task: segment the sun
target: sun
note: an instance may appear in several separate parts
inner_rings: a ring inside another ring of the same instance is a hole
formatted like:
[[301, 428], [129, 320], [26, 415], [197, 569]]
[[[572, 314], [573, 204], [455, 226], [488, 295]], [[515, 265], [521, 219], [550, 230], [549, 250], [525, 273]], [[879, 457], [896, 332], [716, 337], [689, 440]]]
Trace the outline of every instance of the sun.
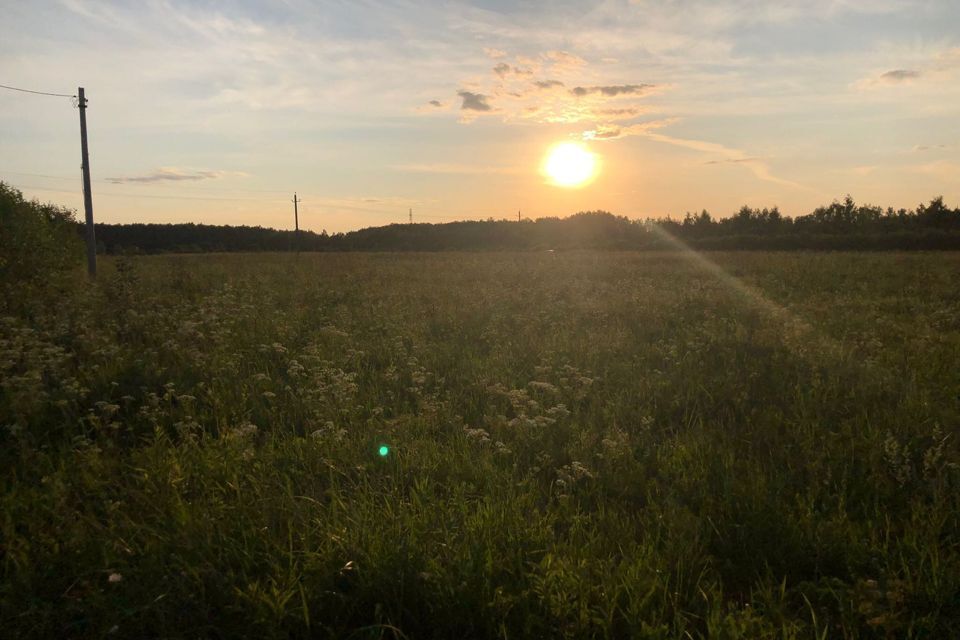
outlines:
[[596, 156], [581, 144], [570, 142], [564, 142], [552, 147], [548, 153], [543, 164], [542, 171], [554, 185], [565, 187], [579, 187], [588, 183], [596, 175], [597, 163]]

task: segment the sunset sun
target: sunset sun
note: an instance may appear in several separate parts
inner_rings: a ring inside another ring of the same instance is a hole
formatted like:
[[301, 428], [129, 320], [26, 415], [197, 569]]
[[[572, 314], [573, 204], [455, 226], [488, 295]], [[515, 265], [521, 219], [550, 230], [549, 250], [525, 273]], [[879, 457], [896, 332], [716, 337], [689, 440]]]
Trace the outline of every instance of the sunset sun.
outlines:
[[565, 187], [579, 187], [584, 185], [595, 176], [597, 167], [596, 156], [580, 144], [572, 142], [565, 142], [552, 147], [546, 156], [543, 166], [543, 172], [554, 185]]

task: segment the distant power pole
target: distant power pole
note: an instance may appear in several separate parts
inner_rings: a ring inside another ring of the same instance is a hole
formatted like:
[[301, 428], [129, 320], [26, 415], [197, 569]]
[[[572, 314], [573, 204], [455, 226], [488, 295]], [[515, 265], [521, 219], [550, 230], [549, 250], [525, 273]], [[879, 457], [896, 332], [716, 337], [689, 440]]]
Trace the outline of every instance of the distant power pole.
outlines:
[[293, 200], [294, 205], [295, 219], [295, 239], [296, 251], [299, 252], [300, 248], [299, 234], [298, 211], [298, 203], [303, 201], [298, 199], [296, 192], [295, 192]]
[[86, 119], [86, 110], [87, 102], [85, 98], [85, 92], [83, 87], [78, 87], [78, 104], [80, 120], [82, 162], [82, 175], [86, 229], [87, 259], [88, 273], [91, 278], [96, 277], [96, 244], [92, 202]]
[[518, 209], [518, 222], [521, 222], [521, 211], [522, 210]]
[[413, 223], [412, 214], [412, 208], [410, 208], [409, 211], [409, 223], [411, 224]]

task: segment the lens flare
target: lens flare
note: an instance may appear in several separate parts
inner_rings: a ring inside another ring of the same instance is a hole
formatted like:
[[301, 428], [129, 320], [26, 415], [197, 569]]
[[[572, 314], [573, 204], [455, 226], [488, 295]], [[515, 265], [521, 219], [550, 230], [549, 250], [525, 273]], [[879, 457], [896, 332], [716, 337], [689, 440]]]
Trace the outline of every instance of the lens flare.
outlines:
[[381, 445], [378, 450], [379, 455], [382, 457], [386, 457], [389, 453], [389, 447], [385, 445]]

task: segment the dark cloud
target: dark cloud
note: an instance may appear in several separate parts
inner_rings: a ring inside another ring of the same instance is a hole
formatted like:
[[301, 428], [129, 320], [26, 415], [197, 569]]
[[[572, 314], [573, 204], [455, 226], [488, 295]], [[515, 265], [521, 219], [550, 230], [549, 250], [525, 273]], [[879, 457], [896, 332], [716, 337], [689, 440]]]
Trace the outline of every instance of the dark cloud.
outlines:
[[582, 97], [588, 95], [598, 93], [608, 97], [614, 97], [620, 95], [642, 95], [648, 92], [656, 86], [649, 84], [628, 84], [624, 85], [588, 86], [589, 87], [577, 86], [570, 90], [570, 93], [578, 97]]
[[534, 84], [537, 88], [542, 89], [550, 89], [556, 87], [561, 87], [565, 86], [563, 82], [558, 80], [542, 80], [540, 81], [535, 81]]
[[880, 77], [881, 80], [888, 82], [900, 82], [915, 79], [921, 77], [921, 72], [916, 70], [906, 69], [896, 69], [883, 73]]
[[533, 70], [529, 68], [522, 68], [514, 66], [501, 62], [494, 66], [492, 70], [501, 78], [503, 78], [512, 73], [516, 75], [533, 75]]
[[199, 181], [219, 178], [229, 174], [229, 172], [214, 170], [184, 170], [173, 168], [160, 168], [151, 173], [139, 176], [134, 176], [107, 178], [106, 180], [114, 184], [135, 183], [152, 183], [168, 181]]
[[431, 105], [438, 108], [443, 107], [444, 105], [441, 101], [437, 100], [430, 100], [429, 103]]
[[457, 93], [462, 99], [461, 110], [468, 110], [486, 112], [491, 111], [492, 107], [488, 101], [489, 97], [482, 94], [462, 90]]

